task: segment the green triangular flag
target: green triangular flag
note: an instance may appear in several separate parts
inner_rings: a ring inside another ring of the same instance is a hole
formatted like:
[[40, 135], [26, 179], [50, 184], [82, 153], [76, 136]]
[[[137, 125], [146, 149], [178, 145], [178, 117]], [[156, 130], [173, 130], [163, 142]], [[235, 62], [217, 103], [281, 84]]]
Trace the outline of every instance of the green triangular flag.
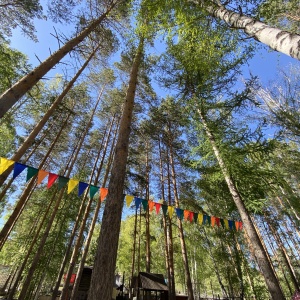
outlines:
[[90, 185], [90, 198], [92, 199], [97, 192], [98, 192], [99, 188], [99, 187], [92, 185]]
[[148, 207], [148, 201], [144, 199], [142, 199], [143, 210], [144, 209], [146, 211]]
[[69, 180], [70, 179], [62, 176], [59, 176], [58, 181], [58, 189], [61, 190], [68, 182]]
[[39, 170], [35, 168], [27, 166], [27, 175], [26, 182], [30, 180], [31, 178], [37, 174]]
[[165, 205], [160, 206], [162, 207], [163, 213], [165, 215], [166, 215], [168, 211], [168, 207], [169, 206]]

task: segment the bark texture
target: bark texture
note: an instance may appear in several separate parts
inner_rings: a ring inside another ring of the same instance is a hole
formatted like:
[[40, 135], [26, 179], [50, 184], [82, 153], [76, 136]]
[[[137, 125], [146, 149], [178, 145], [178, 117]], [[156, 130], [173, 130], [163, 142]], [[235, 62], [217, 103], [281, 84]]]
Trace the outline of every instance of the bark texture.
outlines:
[[106, 203], [103, 215], [101, 230], [91, 282], [88, 299], [91, 300], [111, 300], [114, 282], [114, 276], [116, 261], [120, 228], [123, 204], [123, 188], [124, 184], [128, 152], [129, 137], [133, 112], [135, 93], [137, 82], [139, 65], [142, 59], [143, 49], [143, 39], [141, 39], [136, 54], [133, 64], [123, 110], [122, 118], [121, 118], [119, 135], [117, 140], [115, 156], [112, 168], [111, 177], [108, 188], [109, 191], [106, 199]]
[[265, 44], [274, 50], [281, 52], [296, 59], [300, 60], [300, 35], [291, 33], [277, 28], [272, 27], [262, 22], [256, 20], [248, 16], [242, 15], [233, 11], [227, 9], [223, 6], [213, 5], [205, 6], [206, 11], [211, 15], [224, 21], [233, 28], [243, 30], [248, 36], [252, 37], [260, 42]]

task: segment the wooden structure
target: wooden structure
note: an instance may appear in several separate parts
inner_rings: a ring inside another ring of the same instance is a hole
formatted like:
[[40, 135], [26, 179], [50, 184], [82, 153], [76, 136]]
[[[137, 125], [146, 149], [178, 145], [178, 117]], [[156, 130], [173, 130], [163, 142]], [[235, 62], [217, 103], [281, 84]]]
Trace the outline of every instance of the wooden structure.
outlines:
[[164, 276], [161, 274], [148, 273], [144, 272], [140, 272], [138, 276], [133, 277], [131, 286], [134, 290], [134, 299], [141, 300], [167, 300], [168, 298], [168, 288], [165, 281]]

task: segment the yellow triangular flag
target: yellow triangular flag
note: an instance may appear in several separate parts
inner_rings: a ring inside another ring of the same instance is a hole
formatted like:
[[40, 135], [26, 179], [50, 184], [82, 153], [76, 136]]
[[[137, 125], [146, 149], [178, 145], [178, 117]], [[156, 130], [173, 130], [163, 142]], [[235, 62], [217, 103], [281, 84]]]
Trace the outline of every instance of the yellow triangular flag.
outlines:
[[6, 159], [6, 158], [1, 157], [0, 164], [0, 176], [3, 173], [11, 166], [15, 163], [14, 161]]
[[198, 222], [201, 226], [203, 222], [203, 214], [200, 214], [199, 212], [198, 217]]
[[171, 219], [174, 212], [174, 207], [172, 206], [168, 206], [168, 210], [169, 216]]
[[49, 173], [50, 172], [48, 172], [44, 170], [39, 170], [38, 175], [37, 184], [39, 184], [46, 178]]
[[79, 181], [74, 179], [70, 179], [68, 183], [68, 190], [67, 192], [68, 194], [71, 193], [72, 190], [78, 185]]
[[229, 229], [229, 223], [227, 219], [224, 219], [225, 228], [228, 229]]
[[134, 198], [134, 196], [130, 195], [126, 195], [125, 198], [127, 206], [128, 207], [129, 207]]

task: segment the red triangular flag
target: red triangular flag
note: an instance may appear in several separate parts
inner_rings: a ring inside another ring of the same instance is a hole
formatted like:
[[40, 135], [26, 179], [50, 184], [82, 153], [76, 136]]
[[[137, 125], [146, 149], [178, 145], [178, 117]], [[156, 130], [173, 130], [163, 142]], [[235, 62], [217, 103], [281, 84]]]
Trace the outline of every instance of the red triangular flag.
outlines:
[[194, 212], [190, 211], [189, 218], [190, 222], [192, 222], [194, 217]]
[[51, 188], [51, 187], [59, 176], [59, 175], [53, 173], [49, 173], [48, 180], [47, 189]]
[[156, 211], [157, 215], [158, 214], [161, 207], [161, 204], [159, 203], [155, 203]]

